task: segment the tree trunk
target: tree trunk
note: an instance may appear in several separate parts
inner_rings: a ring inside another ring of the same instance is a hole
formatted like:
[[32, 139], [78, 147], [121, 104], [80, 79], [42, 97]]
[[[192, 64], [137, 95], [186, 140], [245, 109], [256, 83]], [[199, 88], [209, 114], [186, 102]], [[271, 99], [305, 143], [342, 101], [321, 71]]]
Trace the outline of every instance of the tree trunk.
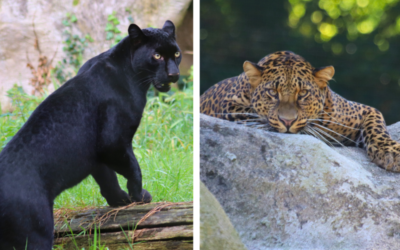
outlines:
[[113, 208], [107, 207], [82, 211], [60, 210], [55, 212], [55, 245], [63, 245], [64, 249], [79, 249], [83, 248], [88, 249], [89, 246], [107, 246], [110, 250], [117, 249], [144, 249], [148, 250], [153, 249], [193, 249], [193, 203], [189, 202], [183, 203], [156, 203], [141, 205], [132, 204], [128, 206], [119, 208]]

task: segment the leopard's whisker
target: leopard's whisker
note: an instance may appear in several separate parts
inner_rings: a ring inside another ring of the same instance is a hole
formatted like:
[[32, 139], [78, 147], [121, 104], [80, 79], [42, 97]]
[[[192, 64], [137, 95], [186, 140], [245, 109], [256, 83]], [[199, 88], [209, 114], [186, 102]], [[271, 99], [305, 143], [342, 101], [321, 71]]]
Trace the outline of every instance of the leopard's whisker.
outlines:
[[263, 125], [259, 125], [255, 128], [268, 131], [272, 131], [271, 130], [272, 127], [269, 125], [265, 124]]
[[312, 125], [317, 126], [321, 128], [325, 129], [337, 135], [350, 141], [354, 143], [356, 143], [355, 141], [345, 136], [334, 131], [333, 130], [320, 125], [319, 124], [311, 123]]
[[338, 123], [338, 119], [331, 116], [330, 114], [335, 113], [333, 112], [327, 112], [323, 110], [322, 109], [322, 113], [326, 114], [328, 116], [332, 119], [336, 120]]
[[327, 114], [331, 114], [335, 112], [327, 112], [323, 110], [322, 110], [318, 113], [320, 114], [324, 113]]
[[316, 130], [316, 128], [312, 128], [312, 129], [315, 133], [319, 134], [321, 138], [323, 138], [322, 142], [323, 140], [328, 146], [332, 147], [336, 146], [332, 143], [333, 142], [326, 137], [328, 136], [326, 136], [321, 133], [323, 131], [319, 130]]
[[[244, 125], [248, 127], [260, 129], [266, 129], [267, 131], [271, 131], [269, 130], [273, 127], [269, 124], [265, 123], [266, 120], [264, 119], [250, 119], [248, 120], [236, 121], [237, 124]], [[255, 120], [251, 122], [247, 122], [250, 120]], [[264, 122], [257, 122], [258, 120]]]
[[323, 136], [317, 131], [311, 127], [305, 127], [309, 133], [318, 139], [322, 141], [328, 145], [332, 147], [335, 146], [332, 143]]
[[330, 115], [334, 113], [335, 112], [327, 112], [323, 110], [322, 111], [318, 113], [318, 115], [322, 115], [325, 114], [332, 118], [333, 119], [337, 119], [335, 118], [334, 118]]
[[248, 126], [258, 125], [261, 123], [255, 122], [243, 122], [239, 121], [241, 122], [237, 122], [237, 124], [240, 124]]
[[315, 127], [312, 129], [314, 129], [320, 133], [322, 133], [327, 139], [331, 139], [337, 143], [339, 145], [343, 147], [345, 147], [344, 145], [332, 136], [330, 135], [326, 132], [319, 128]]
[[270, 127], [270, 125], [265, 123], [253, 122], [249, 122], [251, 123], [240, 123], [238, 124], [242, 124], [247, 126], [256, 127]]
[[[316, 137], [314, 135], [310, 133], [307, 129], [302, 129], [304, 130], [300, 131], [300, 133], [305, 135], [309, 135], [313, 137]], [[318, 137], [317, 139], [319, 139]]]
[[253, 121], [266, 121], [266, 119], [262, 118], [258, 118], [260, 119], [249, 119], [241, 121], [239, 122]]
[[313, 121], [328, 122], [333, 123], [347, 128], [355, 130], [359, 130], [361, 129], [355, 128], [353, 128], [337, 122], [329, 121], [331, 120], [316, 119], [309, 119], [306, 121]]
[[255, 125], [256, 128], [267, 128], [265, 127], [269, 128], [272, 127], [266, 124], [258, 124], [260, 125]]
[[257, 117], [261, 117], [256, 113], [216, 113], [214, 114], [221, 115], [247, 115]]

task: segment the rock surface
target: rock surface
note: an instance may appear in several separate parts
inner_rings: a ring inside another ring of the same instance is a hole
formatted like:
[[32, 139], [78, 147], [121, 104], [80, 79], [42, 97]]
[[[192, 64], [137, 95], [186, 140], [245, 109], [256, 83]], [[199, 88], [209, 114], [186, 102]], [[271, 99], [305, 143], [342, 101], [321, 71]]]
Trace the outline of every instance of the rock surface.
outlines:
[[[356, 148], [332, 148], [313, 137], [305, 135], [292, 135], [267, 132], [242, 126], [207, 116], [201, 115], [200, 149], [201, 179], [218, 200], [238, 232], [242, 241], [249, 249], [400, 249], [400, 174], [387, 172], [370, 162], [364, 150]], [[400, 122], [389, 127], [389, 131], [394, 138], [398, 140], [400, 136]]]
[[[0, 7], [0, 102], [3, 111], [9, 108], [8, 98], [5, 98], [6, 92], [16, 83], [23, 86], [27, 93], [31, 93], [32, 88], [27, 84], [32, 76], [30, 69], [26, 67], [28, 62], [27, 56], [34, 67], [37, 67], [39, 55], [38, 51], [34, 48], [35, 38], [32, 26], [33, 21], [42, 53], [49, 59], [54, 58], [52, 65], [54, 66], [66, 56], [63, 51], [65, 37], [63, 33], [66, 27], [61, 23], [68, 13], [75, 14], [78, 20], [72, 32], [83, 38], [87, 33], [94, 39], [83, 55], [83, 62], [110, 48], [111, 42], [106, 40], [106, 34], [105, 29], [107, 21], [107, 17], [115, 11], [120, 23], [117, 28], [126, 36], [128, 27], [132, 20], [142, 28], [153, 27], [161, 28], [166, 20], [172, 20], [177, 27], [182, 23], [186, 12], [192, 0], [110, 0], [106, 1], [96, 0], [53, 1], [49, 0], [0, 0]], [[187, 50], [193, 50], [184, 46], [182, 49], [183, 53], [183, 61], [191, 60], [192, 56], [187, 54]], [[187, 67], [180, 72], [185, 75], [188, 67]], [[178, 29], [177, 34], [179, 44], [180, 34]], [[185, 18], [186, 22], [191, 21], [191, 16], [189, 19]], [[181, 43], [188, 44], [184, 39]], [[193, 27], [190, 22], [188, 27]]]
[[238, 234], [229, 220], [229, 219], [220, 205], [214, 196], [210, 192], [205, 185], [201, 181], [200, 188], [201, 215], [200, 238], [200, 246], [201, 250], [229, 249], [230, 250], [244, 250], [246, 249], [240, 239]]

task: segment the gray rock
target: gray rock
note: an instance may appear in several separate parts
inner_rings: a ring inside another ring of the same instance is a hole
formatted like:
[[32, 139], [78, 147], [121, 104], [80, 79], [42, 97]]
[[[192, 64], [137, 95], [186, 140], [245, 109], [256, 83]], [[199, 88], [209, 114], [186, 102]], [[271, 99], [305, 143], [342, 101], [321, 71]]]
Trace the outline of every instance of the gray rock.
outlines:
[[[388, 172], [371, 163], [365, 151], [357, 148], [333, 148], [311, 136], [273, 133], [250, 128], [210, 117], [201, 114], [200, 153], [201, 179], [218, 200], [238, 232], [242, 241], [249, 249], [400, 249], [400, 174]], [[400, 138], [400, 122], [389, 127], [389, 131], [396, 140]], [[235, 155], [236, 159], [232, 162], [231, 155]]]
[[229, 219], [222, 208], [218, 202], [203, 183], [200, 184], [201, 214], [200, 241], [200, 248], [203, 250], [215, 250], [219, 249], [240, 250], [244, 250], [246, 249], [240, 239], [238, 234], [229, 220]]

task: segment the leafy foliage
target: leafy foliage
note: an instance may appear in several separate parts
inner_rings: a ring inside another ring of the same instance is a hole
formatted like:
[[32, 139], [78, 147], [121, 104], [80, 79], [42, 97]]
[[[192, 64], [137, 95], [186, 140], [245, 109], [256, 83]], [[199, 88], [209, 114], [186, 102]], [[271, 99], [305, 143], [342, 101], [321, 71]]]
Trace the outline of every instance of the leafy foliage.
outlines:
[[[389, 49], [389, 39], [400, 34], [400, 15], [391, 11], [400, 4], [398, 0], [322, 0], [315, 1], [307, 0], [289, 0], [289, 13], [288, 22], [289, 26], [299, 31], [302, 35], [310, 37], [313, 36], [317, 42], [329, 42], [336, 36], [344, 33], [349, 41], [353, 41], [360, 37], [370, 34], [374, 35], [373, 41], [380, 51], [385, 51]], [[333, 48], [333, 53], [340, 53], [343, 48], [342, 43], [336, 43]]]
[[25, 93], [21, 86], [14, 85], [11, 89], [7, 91], [7, 95], [11, 100], [14, 111], [0, 114], [0, 151], [7, 144], [23, 125], [34, 110], [44, 99], [43, 97], [38, 97], [29, 95]]
[[[94, 42], [91, 36], [87, 34], [85, 37], [81, 37], [73, 32], [73, 27], [78, 21], [75, 15], [68, 13], [62, 23], [66, 28], [63, 33], [65, 37], [63, 50], [66, 54], [67, 57], [60, 62], [60, 60], [57, 65], [53, 70], [53, 74], [60, 84], [64, 83], [79, 71], [79, 69], [83, 62], [83, 54], [88, 45], [89, 42]], [[71, 65], [73, 72], [68, 71], [67, 68]]]
[[120, 23], [120, 22], [116, 16], [116, 12], [114, 12], [108, 16], [107, 20], [106, 29], [105, 27], [106, 35], [106, 40], [111, 40], [112, 42], [110, 46], [111, 47], [115, 46], [116, 44], [122, 40], [124, 36], [120, 34], [122, 33], [121, 32], [118, 28], [117, 25], [121, 24]]

